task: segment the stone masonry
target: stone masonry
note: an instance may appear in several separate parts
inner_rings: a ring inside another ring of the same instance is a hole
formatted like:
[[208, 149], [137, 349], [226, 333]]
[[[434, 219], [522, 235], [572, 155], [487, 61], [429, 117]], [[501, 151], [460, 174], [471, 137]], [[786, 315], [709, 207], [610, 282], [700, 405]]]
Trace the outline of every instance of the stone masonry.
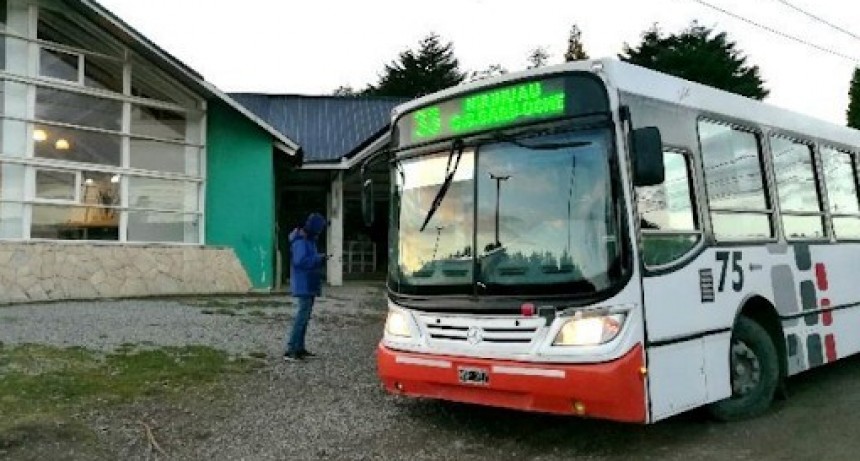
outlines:
[[247, 293], [251, 287], [249, 279], [232, 249], [220, 247], [192, 247], [145, 245], [110, 245], [36, 242], [16, 243], [0, 243], [0, 303], [58, 300], [193, 294]]

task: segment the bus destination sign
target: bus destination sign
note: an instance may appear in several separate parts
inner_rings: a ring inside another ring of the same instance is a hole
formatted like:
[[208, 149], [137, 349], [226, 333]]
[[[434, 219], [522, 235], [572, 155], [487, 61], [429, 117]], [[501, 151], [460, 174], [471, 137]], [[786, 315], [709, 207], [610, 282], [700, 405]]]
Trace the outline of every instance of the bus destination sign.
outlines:
[[400, 135], [405, 144], [422, 143], [436, 139], [462, 135], [523, 122], [563, 115], [566, 111], [566, 100], [565, 87], [563, 77], [515, 84], [479, 92], [428, 106], [406, 115], [399, 124]]

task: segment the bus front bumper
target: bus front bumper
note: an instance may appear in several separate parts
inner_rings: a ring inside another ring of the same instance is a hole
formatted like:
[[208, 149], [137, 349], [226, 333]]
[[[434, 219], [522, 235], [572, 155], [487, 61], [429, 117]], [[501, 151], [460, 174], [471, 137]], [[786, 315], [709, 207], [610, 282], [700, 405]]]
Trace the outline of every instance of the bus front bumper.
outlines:
[[[637, 345], [623, 356], [610, 362], [591, 364], [563, 364], [507, 361], [402, 352], [388, 348], [380, 344], [377, 350], [378, 373], [387, 391], [406, 396], [431, 398], [522, 410], [592, 417], [628, 422], [646, 423], [646, 410], [644, 354], [641, 345]], [[477, 381], [467, 384], [461, 382], [464, 377], [466, 381]]]

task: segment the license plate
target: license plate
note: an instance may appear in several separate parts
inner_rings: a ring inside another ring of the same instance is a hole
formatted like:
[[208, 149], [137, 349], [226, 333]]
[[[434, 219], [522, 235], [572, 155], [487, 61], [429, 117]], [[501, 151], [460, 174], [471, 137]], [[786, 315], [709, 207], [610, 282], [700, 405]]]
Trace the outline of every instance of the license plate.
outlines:
[[479, 385], [488, 385], [490, 379], [489, 372], [487, 369], [462, 367], [458, 368], [459, 380], [462, 384]]

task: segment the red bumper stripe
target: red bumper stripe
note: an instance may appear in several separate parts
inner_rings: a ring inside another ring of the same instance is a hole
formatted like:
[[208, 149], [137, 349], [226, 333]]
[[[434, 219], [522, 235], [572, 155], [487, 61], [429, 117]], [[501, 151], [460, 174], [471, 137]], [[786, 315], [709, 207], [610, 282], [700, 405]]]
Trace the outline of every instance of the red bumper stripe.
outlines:
[[[389, 349], [380, 344], [377, 353], [379, 375], [388, 392], [416, 397], [424, 397], [524, 410], [573, 415], [581, 415], [630, 422], [646, 422], [645, 384], [642, 369], [644, 363], [642, 345], [636, 346], [619, 359], [601, 364], [560, 364], [505, 361], [401, 352]], [[490, 376], [488, 385], [460, 384], [458, 371], [460, 367], [476, 368], [488, 371]]]

